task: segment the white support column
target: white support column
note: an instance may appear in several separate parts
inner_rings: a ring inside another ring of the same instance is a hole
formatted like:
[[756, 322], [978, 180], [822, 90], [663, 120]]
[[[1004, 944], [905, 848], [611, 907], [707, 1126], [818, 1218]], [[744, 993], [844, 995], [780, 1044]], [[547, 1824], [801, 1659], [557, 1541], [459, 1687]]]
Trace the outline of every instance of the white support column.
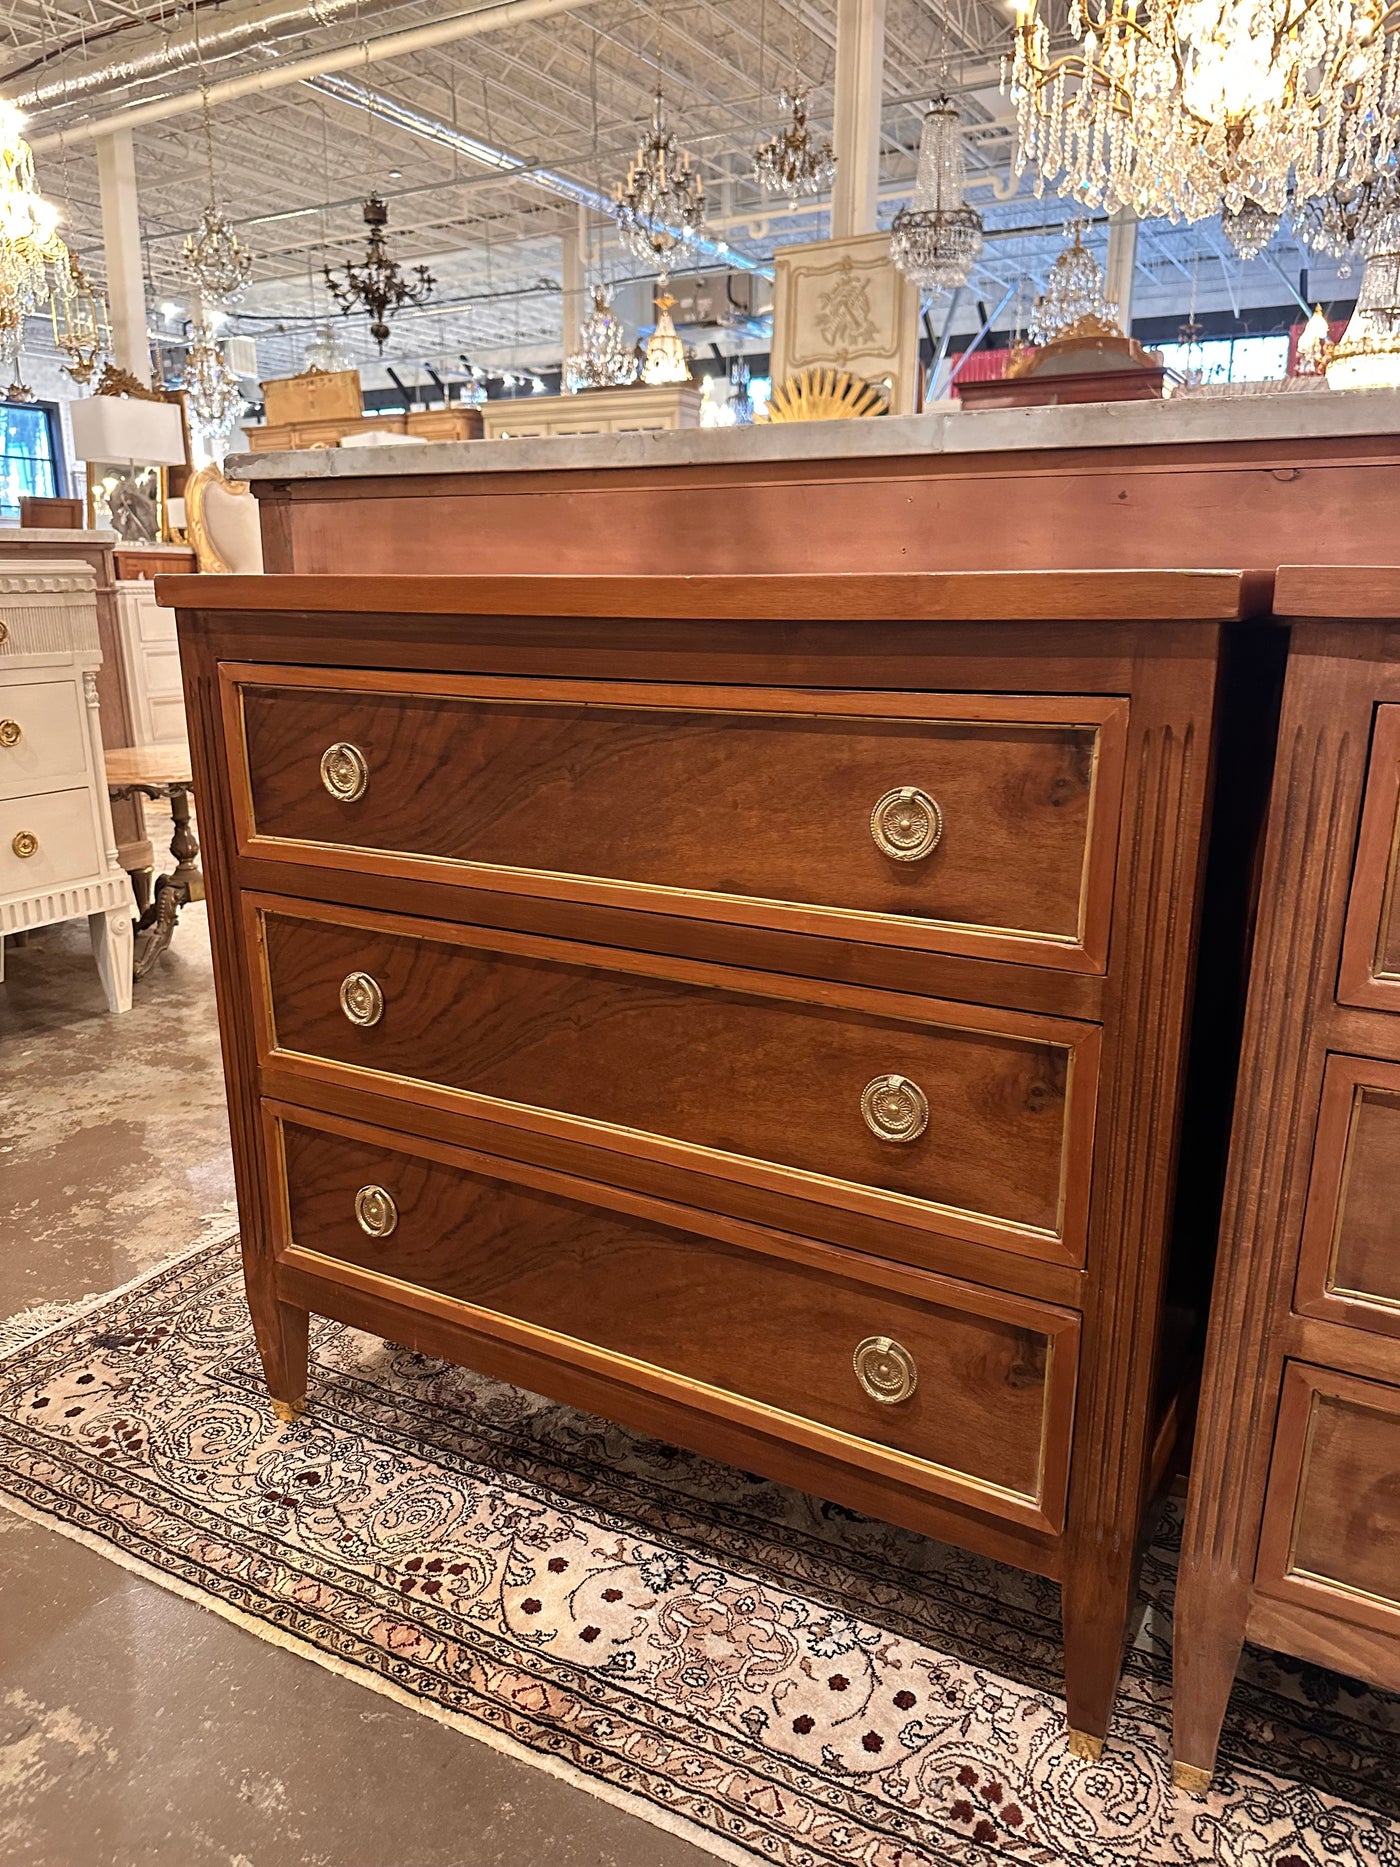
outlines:
[[837, 157], [831, 212], [831, 238], [842, 238], [875, 231], [877, 224], [880, 134], [884, 62], [885, 0], [837, 0], [837, 28], [833, 143]]
[[1109, 302], [1117, 305], [1119, 321], [1124, 331], [1131, 334], [1131, 327], [1139, 220], [1127, 209], [1118, 209], [1110, 216], [1108, 248], [1105, 275], [1105, 296]]
[[118, 367], [131, 372], [144, 386], [150, 383], [151, 370], [132, 131], [120, 129], [96, 139], [108, 300], [115, 361]]
[[584, 316], [586, 226], [584, 220], [584, 210], [580, 209], [579, 224], [561, 235], [562, 337], [562, 357], [564, 361], [579, 350], [581, 342], [581, 327]]

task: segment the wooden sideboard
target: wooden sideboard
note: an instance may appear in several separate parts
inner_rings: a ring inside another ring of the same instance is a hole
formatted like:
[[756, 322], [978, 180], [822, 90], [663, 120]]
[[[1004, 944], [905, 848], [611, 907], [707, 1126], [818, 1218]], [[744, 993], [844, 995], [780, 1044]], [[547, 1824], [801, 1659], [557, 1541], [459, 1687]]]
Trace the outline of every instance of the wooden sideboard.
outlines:
[[423, 441], [459, 441], [479, 438], [483, 427], [479, 410], [451, 406], [439, 409], [385, 410], [366, 415], [339, 418], [313, 417], [289, 423], [253, 425], [243, 429], [251, 454], [262, 454], [284, 450], [310, 450], [335, 448], [363, 434], [387, 432]]
[[[1297, 554], [1300, 537], [1324, 538], [1339, 560], [1362, 564], [1386, 553], [1400, 505], [1400, 392], [1359, 397], [1277, 398], [1285, 406], [1134, 403], [1094, 408], [1036, 409], [625, 436], [565, 436], [425, 450], [381, 449], [384, 458], [304, 456], [248, 462], [262, 517], [265, 568], [274, 572], [654, 573], [813, 572], [1247, 566], [1270, 571]], [[1347, 430], [1358, 409], [1379, 399], [1384, 431]], [[1336, 431], [1298, 432], [1326, 416]]]
[[1202, 1398], [1175, 1615], [1175, 1772], [1182, 1787], [1206, 1789], [1243, 1641], [1251, 1641], [1400, 1690], [1400, 623], [1400, 570], [1334, 566], [1279, 571], [1274, 607], [1292, 630]]
[[1069, 1722], [1077, 1751], [1096, 1756], [1109, 1725], [1145, 1512], [1174, 1454], [1179, 1368], [1164, 1336], [1164, 1287], [1222, 665], [1254, 594], [1237, 572], [700, 578], [235, 577], [162, 579], [157, 595], [178, 609], [250, 1301], [271, 1395], [287, 1419], [306, 1399], [308, 1313], [326, 1313], [1061, 1582]]

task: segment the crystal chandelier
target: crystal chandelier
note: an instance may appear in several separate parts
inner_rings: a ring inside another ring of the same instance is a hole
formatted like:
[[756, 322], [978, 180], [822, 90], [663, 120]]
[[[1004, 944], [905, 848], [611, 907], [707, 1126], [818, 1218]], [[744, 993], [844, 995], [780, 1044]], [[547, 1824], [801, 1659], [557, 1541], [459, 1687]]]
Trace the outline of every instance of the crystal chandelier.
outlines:
[[1246, 260], [1254, 259], [1269, 246], [1281, 226], [1282, 214], [1265, 209], [1248, 197], [1237, 210], [1223, 208], [1221, 216], [1222, 231], [1239, 257]]
[[1357, 246], [1366, 246], [1385, 220], [1400, 204], [1400, 180], [1393, 164], [1359, 182], [1341, 176], [1326, 193], [1310, 199], [1294, 218], [1297, 235], [1308, 248], [1340, 260], [1346, 260]]
[[408, 306], [419, 307], [428, 301], [437, 280], [421, 265], [413, 269], [412, 277], [405, 277], [397, 262], [388, 254], [384, 231], [388, 221], [388, 207], [381, 197], [374, 193], [363, 203], [362, 216], [368, 228], [365, 259], [359, 264], [348, 262], [337, 277], [328, 266], [322, 269], [328, 289], [346, 317], [360, 304], [370, 316], [370, 331], [381, 355], [391, 332], [386, 315]]
[[950, 291], [965, 284], [984, 243], [982, 215], [966, 205], [963, 158], [959, 112], [946, 96], [938, 98], [924, 116], [920, 138], [914, 197], [895, 215], [891, 232], [891, 254], [895, 264], [906, 277], [926, 290]]
[[1035, 165], [1038, 192], [1045, 182], [1089, 204], [1149, 217], [1196, 220], [1252, 200], [1267, 213], [1283, 212], [1291, 180], [1299, 203], [1325, 192], [1340, 171], [1369, 169], [1390, 159], [1400, 135], [1400, 61], [1390, 34], [1397, 18], [1386, 0], [1069, 0], [1069, 28], [1077, 48], [1052, 58], [1049, 31], [1035, 0], [1018, 0], [1015, 48], [1004, 69], [1017, 110], [1017, 171]]
[[1084, 222], [1070, 223], [1070, 242], [1052, 266], [1045, 293], [1036, 299], [1029, 321], [1029, 334], [1034, 345], [1043, 345], [1065, 336], [1120, 335], [1117, 306], [1104, 301], [1102, 271], [1091, 253], [1083, 245]]
[[186, 361], [183, 385], [190, 417], [214, 453], [221, 454], [244, 411], [244, 399], [224, 353], [207, 328], [198, 325]]
[[800, 86], [780, 93], [780, 108], [791, 113], [791, 121], [783, 130], [757, 149], [753, 157], [753, 175], [766, 192], [780, 193], [791, 199], [820, 192], [834, 178], [836, 159], [830, 140], [817, 141], [808, 127], [806, 93]]
[[302, 361], [302, 371], [308, 373], [319, 372], [324, 373], [349, 371], [356, 367], [354, 357], [335, 335], [330, 326], [319, 326], [314, 338], [307, 348]]
[[1342, 338], [1326, 352], [1324, 367], [1329, 388], [1348, 389], [1400, 386], [1400, 209], [1392, 211], [1374, 233], [1368, 250], [1355, 309]]
[[22, 117], [11, 105], [0, 100], [0, 326], [5, 332], [22, 334], [23, 318], [49, 301], [54, 290], [67, 290], [69, 254], [57, 232], [58, 210], [37, 193], [31, 149], [21, 134]]
[[201, 83], [201, 88], [209, 199], [197, 230], [183, 241], [184, 266], [199, 298], [212, 307], [232, 305], [243, 295], [251, 276], [252, 256], [241, 244], [231, 223], [222, 213], [217, 190], [211, 116], [207, 83]]
[[688, 382], [692, 379], [683, 343], [675, 329], [671, 316], [671, 308], [675, 300], [664, 290], [656, 300], [657, 317], [655, 326], [647, 342], [641, 369], [641, 380], [648, 385]]
[[51, 314], [55, 347], [66, 360], [62, 366], [74, 383], [84, 386], [90, 381], [103, 357], [110, 353], [110, 329], [106, 304], [102, 296], [90, 282], [75, 253], [70, 252], [66, 279], [55, 286], [51, 298]]
[[674, 132], [667, 126], [662, 92], [658, 86], [654, 100], [650, 128], [629, 168], [626, 183], [617, 194], [617, 218], [621, 240], [627, 251], [644, 264], [658, 264], [665, 275], [696, 245], [706, 215], [702, 180], [692, 172], [689, 154], [679, 150]]
[[637, 380], [638, 362], [635, 346], [628, 341], [622, 327], [613, 313], [607, 286], [600, 284], [593, 289], [594, 308], [582, 326], [580, 350], [565, 359], [564, 388], [570, 394], [590, 389], [626, 386]]

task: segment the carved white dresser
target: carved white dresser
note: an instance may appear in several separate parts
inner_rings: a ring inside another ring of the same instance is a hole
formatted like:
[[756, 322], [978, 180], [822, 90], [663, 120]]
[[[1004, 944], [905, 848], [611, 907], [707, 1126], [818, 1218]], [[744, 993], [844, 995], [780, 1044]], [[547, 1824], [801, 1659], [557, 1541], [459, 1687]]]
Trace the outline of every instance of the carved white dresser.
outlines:
[[129, 1009], [132, 990], [132, 894], [119, 862], [105, 780], [96, 675], [101, 662], [94, 577], [90, 564], [75, 562], [33, 562], [0, 571], [0, 974], [3, 978], [3, 936], [86, 915], [103, 989], [112, 1012]]
[[115, 586], [124, 676], [133, 726], [132, 741], [141, 745], [183, 743], [186, 736], [184, 701], [174, 612], [158, 604], [151, 577], [118, 579]]

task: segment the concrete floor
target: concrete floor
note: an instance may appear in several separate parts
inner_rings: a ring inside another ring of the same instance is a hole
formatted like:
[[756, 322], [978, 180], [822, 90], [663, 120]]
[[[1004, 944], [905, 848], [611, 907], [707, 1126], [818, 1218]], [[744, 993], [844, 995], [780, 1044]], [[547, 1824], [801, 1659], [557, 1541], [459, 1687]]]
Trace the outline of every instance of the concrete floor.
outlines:
[[[0, 1508], [0, 1861], [7, 1867], [641, 1867], [700, 1867], [713, 1857], [548, 1776], [267, 1643], [54, 1533]], [[0, 1316], [113, 1288], [187, 1244], [233, 1195], [204, 911], [187, 910], [170, 954], [137, 990], [134, 1010], [116, 1019], [106, 1014], [82, 923], [46, 930], [7, 950], [0, 996]]]

